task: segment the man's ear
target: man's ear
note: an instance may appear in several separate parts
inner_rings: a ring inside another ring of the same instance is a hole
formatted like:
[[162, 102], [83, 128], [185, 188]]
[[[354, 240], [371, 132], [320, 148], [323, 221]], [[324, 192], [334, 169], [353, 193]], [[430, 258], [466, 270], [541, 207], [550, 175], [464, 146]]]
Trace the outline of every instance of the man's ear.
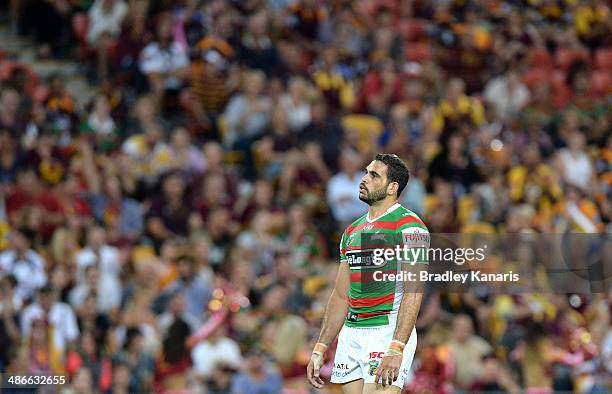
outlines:
[[399, 184], [396, 182], [390, 182], [388, 186], [387, 187], [387, 194], [392, 196], [397, 194], [399, 188]]

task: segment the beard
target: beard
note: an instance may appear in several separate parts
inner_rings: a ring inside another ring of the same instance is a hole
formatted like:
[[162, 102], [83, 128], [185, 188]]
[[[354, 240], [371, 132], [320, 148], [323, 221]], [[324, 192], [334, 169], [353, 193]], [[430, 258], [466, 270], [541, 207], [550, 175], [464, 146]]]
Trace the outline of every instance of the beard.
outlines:
[[369, 205], [371, 205], [375, 203], [385, 199], [387, 195], [386, 190], [386, 188], [380, 188], [382, 189], [371, 191], [371, 192], [366, 190], [365, 196], [363, 196], [359, 195], [359, 199]]

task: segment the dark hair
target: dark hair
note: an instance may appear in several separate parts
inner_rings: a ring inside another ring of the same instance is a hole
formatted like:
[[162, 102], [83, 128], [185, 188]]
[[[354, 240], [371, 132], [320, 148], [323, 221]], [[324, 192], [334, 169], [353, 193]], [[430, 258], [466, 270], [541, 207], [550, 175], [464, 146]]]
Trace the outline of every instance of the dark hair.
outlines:
[[138, 337], [142, 337], [142, 332], [141, 332], [139, 327], [135, 326], [131, 326], [126, 329], [124, 344], [123, 349], [126, 350], [130, 348], [132, 344]]
[[374, 160], [381, 162], [387, 166], [387, 173], [388, 183], [393, 182], [397, 182], [399, 186], [397, 194], [398, 198], [406, 186], [409, 180], [410, 176], [409, 170], [407, 166], [398, 156], [394, 154], [379, 153], [375, 155]]
[[164, 358], [167, 363], [174, 364], [178, 363], [184, 357], [188, 354], [188, 350], [186, 346], [186, 341], [191, 331], [188, 324], [180, 318], [178, 318], [171, 324], [163, 341], [162, 347]]
[[49, 283], [39, 289], [39, 294], [52, 294], [54, 291], [55, 290], [53, 285]]

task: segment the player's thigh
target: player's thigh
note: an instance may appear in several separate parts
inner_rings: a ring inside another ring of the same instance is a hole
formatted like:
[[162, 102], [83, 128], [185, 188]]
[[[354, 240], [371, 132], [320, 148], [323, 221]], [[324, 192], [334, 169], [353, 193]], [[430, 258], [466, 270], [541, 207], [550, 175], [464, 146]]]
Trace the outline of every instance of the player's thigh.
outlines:
[[389, 385], [383, 387], [381, 384], [367, 383], [363, 385], [362, 394], [399, 394], [401, 390], [400, 387]]
[[363, 393], [364, 381], [363, 379], [358, 379], [345, 383], [341, 385], [343, 394], [361, 394]]

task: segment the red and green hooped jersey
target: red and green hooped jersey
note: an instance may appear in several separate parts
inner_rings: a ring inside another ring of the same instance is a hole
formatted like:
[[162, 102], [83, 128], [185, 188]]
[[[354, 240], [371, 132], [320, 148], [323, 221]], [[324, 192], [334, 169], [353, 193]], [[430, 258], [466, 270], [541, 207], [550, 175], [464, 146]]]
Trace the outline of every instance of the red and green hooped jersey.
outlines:
[[[429, 233], [423, 221], [413, 212], [397, 203], [379, 217], [370, 221], [367, 214], [359, 218], [348, 227], [343, 234], [340, 244], [340, 261], [349, 263], [350, 274], [350, 284], [348, 296], [349, 306], [345, 325], [355, 327], [370, 327], [387, 325], [396, 318], [402, 298], [404, 282], [387, 280], [388, 281], [373, 280], [374, 275], [378, 270], [377, 279], [383, 273], [399, 273], [402, 265], [394, 258], [374, 265], [372, 258], [376, 249], [384, 249], [415, 245], [423, 245], [423, 242], [411, 242], [416, 239], [421, 240], [425, 239], [429, 244]], [[427, 252], [423, 250], [413, 262], [427, 263]]]

